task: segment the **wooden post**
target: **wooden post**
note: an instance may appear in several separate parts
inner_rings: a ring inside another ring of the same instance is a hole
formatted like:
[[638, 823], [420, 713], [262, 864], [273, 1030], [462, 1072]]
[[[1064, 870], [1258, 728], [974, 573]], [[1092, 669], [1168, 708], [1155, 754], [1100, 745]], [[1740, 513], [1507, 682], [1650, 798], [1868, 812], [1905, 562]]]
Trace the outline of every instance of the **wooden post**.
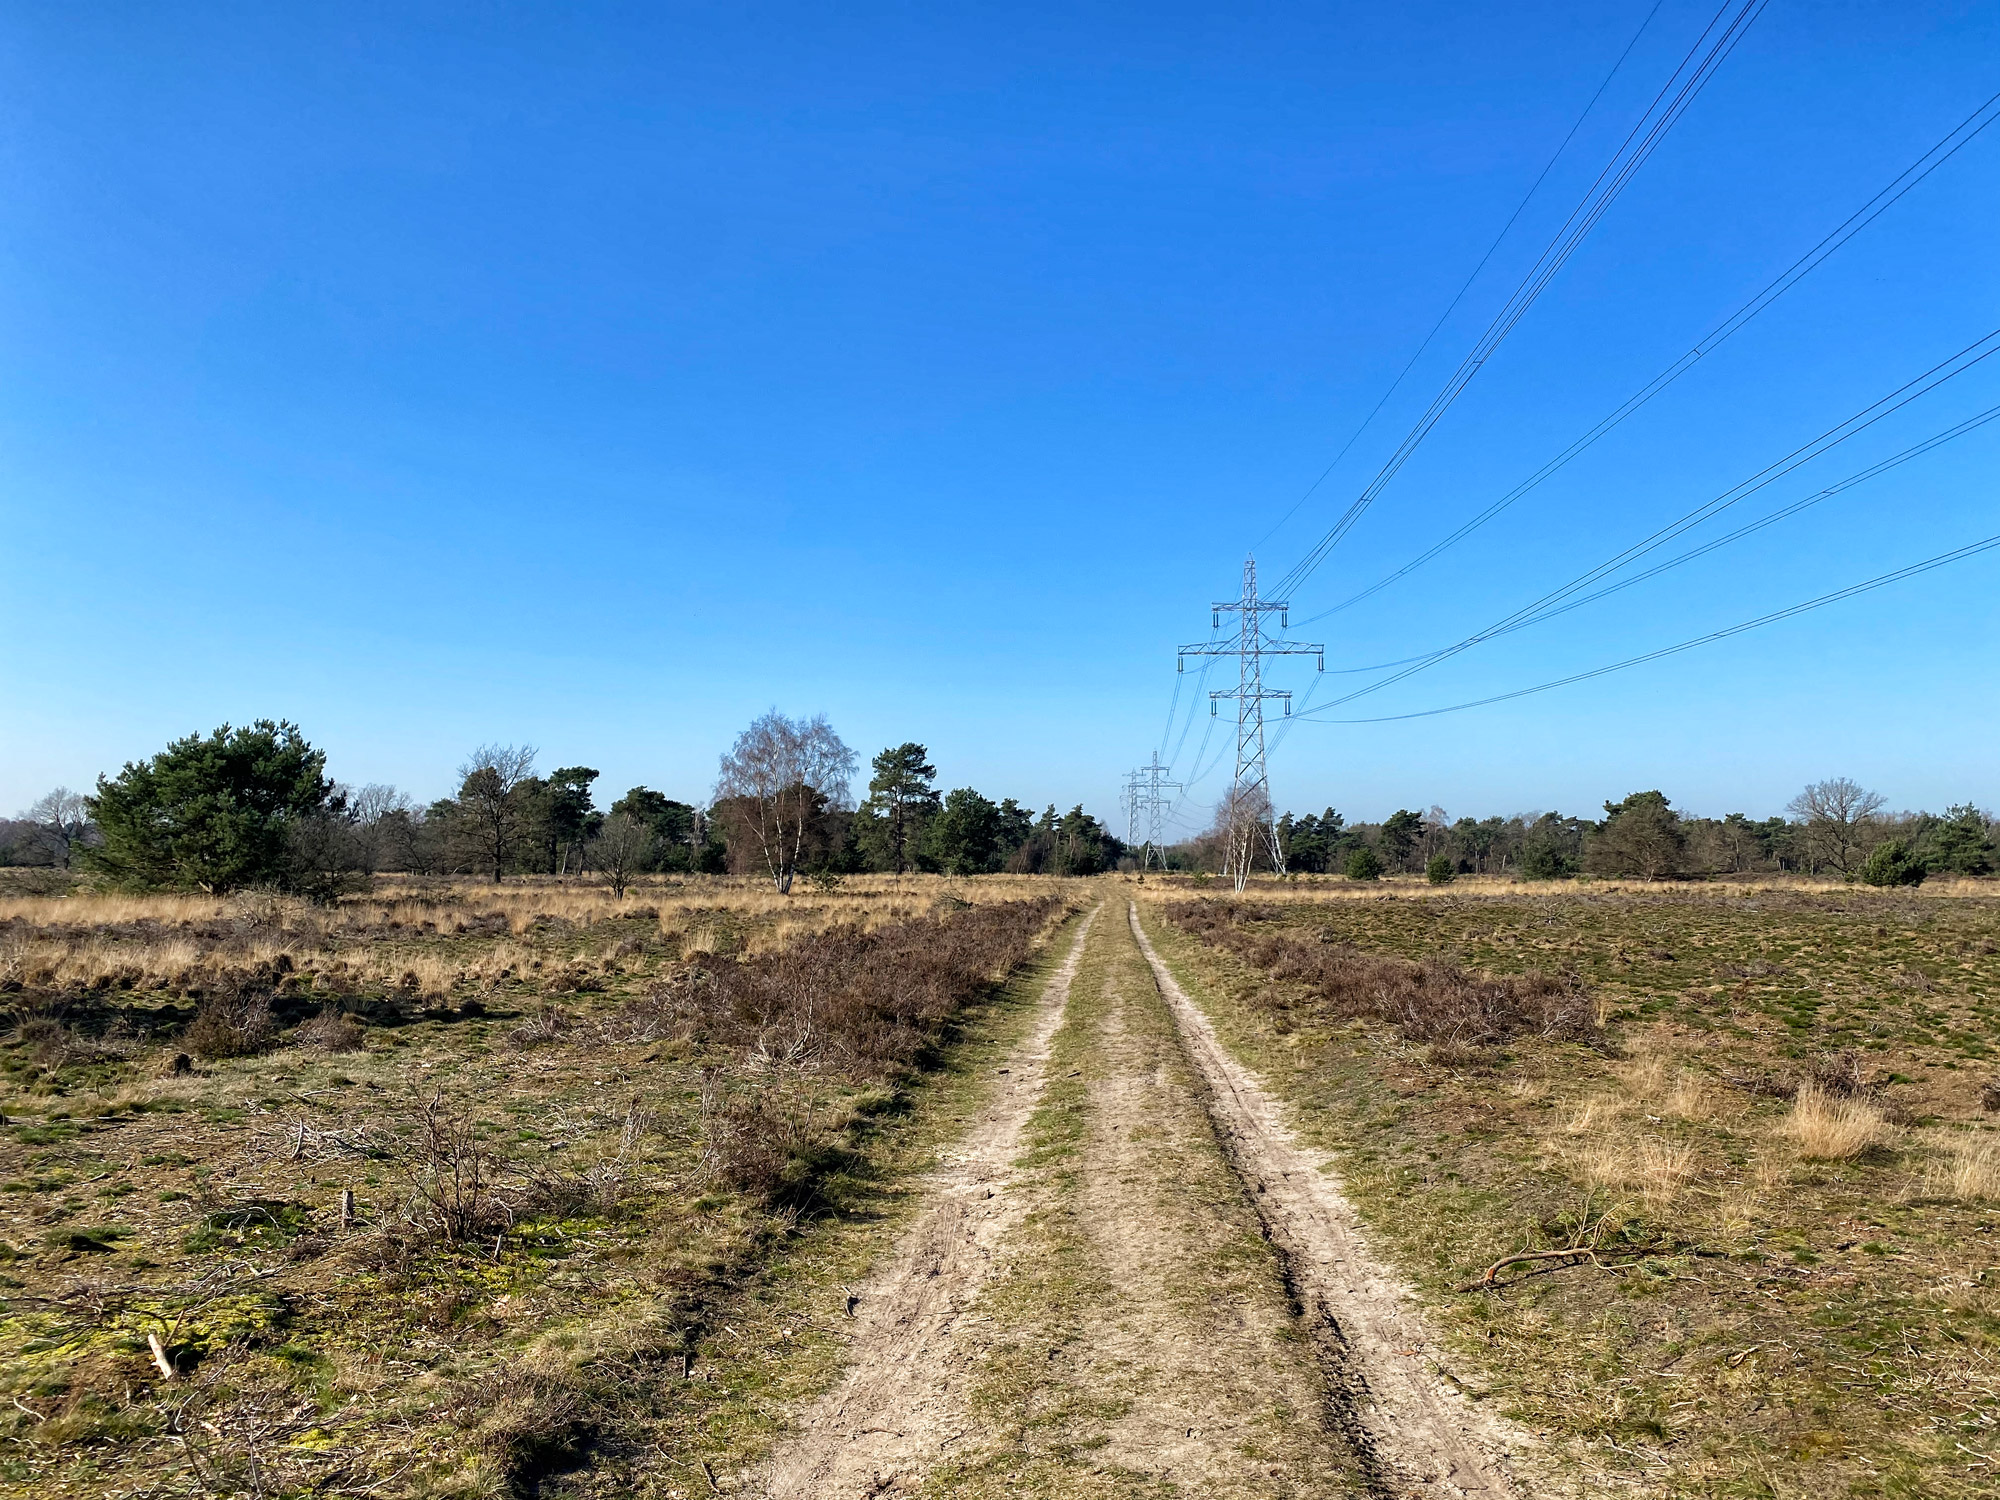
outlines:
[[354, 1195], [351, 1187], [341, 1189], [340, 1204], [340, 1226], [344, 1231], [352, 1226], [354, 1219]]

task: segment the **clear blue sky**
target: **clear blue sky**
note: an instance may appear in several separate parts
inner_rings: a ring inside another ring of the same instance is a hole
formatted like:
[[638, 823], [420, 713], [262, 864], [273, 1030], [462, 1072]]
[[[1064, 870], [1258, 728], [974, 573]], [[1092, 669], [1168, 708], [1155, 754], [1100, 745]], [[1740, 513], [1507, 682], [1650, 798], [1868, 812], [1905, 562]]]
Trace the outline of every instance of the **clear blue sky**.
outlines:
[[[1118, 776], [1160, 743], [1178, 644], [1207, 634], [1207, 608], [1375, 402], [1544, 165], [1651, 4], [982, 7], [8, 4], [0, 28], [0, 812], [225, 720], [296, 718], [345, 778], [440, 795], [471, 745], [502, 740], [695, 799], [736, 729], [764, 707], [826, 713], [862, 755], [909, 737], [931, 745], [945, 783], [1114, 812]], [[1308, 614], [1393, 566], [1521, 478], [1783, 268], [2000, 85], [2000, 6], [1910, 0], [1777, 1], [1366, 521], [1295, 603]], [[1381, 727], [1301, 726], [1274, 762], [1278, 801], [1369, 817], [1438, 801], [1454, 814], [1571, 809], [1653, 785], [1692, 810], [1773, 812], [1805, 779], [1851, 773], [1903, 806], [2000, 801], [2000, 553], [1664, 664], [1493, 709]], [[1402, 657], [1484, 625], [2000, 325], [2000, 127], [1995, 127], [1647, 411], [1474, 541], [1316, 632], [1333, 666]], [[1367, 699], [1387, 713], [1503, 691], [1684, 638], [1999, 531], [2000, 423], [1699, 564]], [[1258, 553], [1278, 574], [1366, 483], [1714, 10], [1710, 0], [1669, 0], [1439, 342], [1329, 482]], [[1784, 483], [1749, 510], [1789, 500], [2000, 400], [1998, 358]]]

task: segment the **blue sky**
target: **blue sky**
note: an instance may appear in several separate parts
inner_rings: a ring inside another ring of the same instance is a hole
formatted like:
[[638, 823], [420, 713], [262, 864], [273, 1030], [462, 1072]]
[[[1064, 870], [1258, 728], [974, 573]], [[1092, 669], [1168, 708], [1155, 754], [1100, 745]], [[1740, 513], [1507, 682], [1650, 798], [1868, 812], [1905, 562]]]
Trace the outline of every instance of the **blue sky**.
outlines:
[[[1640, 4], [1326, 6], [6, 6], [0, 30], [0, 811], [226, 720], [290, 716], [330, 751], [335, 775], [441, 795], [470, 746], [502, 740], [695, 799], [736, 729], [764, 707], [826, 713], [862, 755], [909, 737], [930, 744], [945, 784], [1113, 811], [1119, 775], [1162, 742], [1177, 644], [1202, 638], [1250, 548], [1280, 574], [1368, 481], [1714, 11], [1667, 0], [1471, 294], [1381, 416], [1294, 520], [1267, 536], [1379, 398], [1532, 183], [1651, 6]], [[1294, 602], [1310, 614], [1400, 563], [1533, 469], [1780, 271], [2000, 86], [2000, 6], [1777, 0], [1374, 510]], [[2000, 802], [1997, 553], [1700, 652], [1498, 708], [1382, 726], [1299, 725], [1273, 760], [1278, 801], [1367, 817], [1439, 802], [1455, 815], [1595, 804], [1652, 785], [1692, 810], [1774, 812], [1805, 779], [1849, 773], [1906, 806]], [[2000, 324], [2000, 128], [1996, 126], [1621, 431], [1475, 538], [1377, 598], [1311, 628], [1335, 667], [1403, 657], [1474, 630], [1738, 480]], [[1707, 560], [1363, 700], [1386, 714], [1505, 691], [1689, 637], [1996, 532], [1998, 423]], [[1996, 358], [1771, 490], [1749, 512], [1798, 497], [2000, 400]], [[1226, 764], [1193, 793], [1195, 819], [1221, 790]]]

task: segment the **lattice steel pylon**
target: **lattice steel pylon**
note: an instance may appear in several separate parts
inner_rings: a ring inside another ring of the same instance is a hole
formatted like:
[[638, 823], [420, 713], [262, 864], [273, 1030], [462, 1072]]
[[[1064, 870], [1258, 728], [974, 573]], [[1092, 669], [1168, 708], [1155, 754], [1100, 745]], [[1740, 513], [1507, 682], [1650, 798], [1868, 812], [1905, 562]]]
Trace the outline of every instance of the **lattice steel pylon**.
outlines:
[[1178, 653], [1177, 670], [1184, 670], [1185, 656], [1236, 656], [1239, 661], [1239, 683], [1235, 688], [1210, 690], [1211, 714], [1220, 699], [1233, 698], [1237, 703], [1237, 743], [1235, 773], [1226, 808], [1227, 853], [1224, 873], [1233, 876], [1235, 889], [1241, 892], [1247, 879], [1254, 843], [1261, 839], [1269, 849], [1273, 870], [1284, 873], [1284, 856], [1276, 831], [1270, 794], [1264, 730], [1264, 705], [1267, 700], [1280, 700], [1289, 716], [1291, 693], [1263, 687], [1262, 659], [1270, 656], [1315, 655], [1318, 669], [1324, 671], [1323, 645], [1268, 638], [1263, 623], [1265, 615], [1278, 615], [1281, 629], [1288, 624], [1288, 602], [1258, 597], [1255, 560], [1251, 556], [1244, 564], [1242, 593], [1238, 600], [1212, 604], [1212, 628], [1219, 627], [1222, 613], [1236, 613], [1240, 624], [1234, 642], [1216, 641], [1183, 646]]
[[[1141, 848], [1142, 871], [1151, 867], [1151, 860], [1157, 853], [1164, 869], [1164, 851], [1159, 846], [1165, 815], [1172, 805], [1172, 799], [1165, 793], [1184, 789], [1183, 784], [1170, 780], [1171, 768], [1161, 764], [1158, 751], [1154, 751], [1149, 764], [1126, 773], [1125, 805], [1128, 813], [1128, 844]], [[1143, 844], [1140, 836], [1144, 828]]]

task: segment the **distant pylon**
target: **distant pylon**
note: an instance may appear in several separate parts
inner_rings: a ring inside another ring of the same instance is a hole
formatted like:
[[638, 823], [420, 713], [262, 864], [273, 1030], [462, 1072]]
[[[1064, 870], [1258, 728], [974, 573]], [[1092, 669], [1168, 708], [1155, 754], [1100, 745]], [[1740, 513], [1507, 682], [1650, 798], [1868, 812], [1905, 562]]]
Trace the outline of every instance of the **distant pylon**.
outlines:
[[1171, 768], [1162, 765], [1156, 750], [1149, 764], [1126, 774], [1125, 802], [1128, 814], [1128, 844], [1141, 848], [1142, 871], [1151, 867], [1151, 862], [1157, 853], [1164, 869], [1164, 850], [1160, 846], [1165, 816], [1174, 801], [1165, 793], [1184, 789], [1183, 784], [1170, 780]]
[[1262, 621], [1265, 615], [1278, 614], [1281, 628], [1288, 624], [1288, 602], [1260, 599], [1257, 592], [1255, 557], [1245, 559], [1241, 597], [1212, 605], [1212, 628], [1219, 627], [1221, 613], [1232, 612], [1240, 616], [1236, 641], [1198, 643], [1180, 648], [1177, 670], [1184, 670], [1185, 655], [1239, 657], [1238, 687], [1210, 691], [1211, 714], [1218, 700], [1231, 697], [1237, 701], [1237, 743], [1235, 773], [1226, 808], [1225, 873], [1233, 876], [1235, 888], [1241, 892], [1247, 879], [1254, 842], [1263, 841], [1269, 848], [1273, 870], [1284, 873], [1284, 854], [1277, 834], [1270, 794], [1264, 730], [1264, 704], [1267, 699], [1281, 700], [1289, 716], [1291, 693], [1263, 687], [1262, 662], [1266, 656], [1315, 655], [1323, 672], [1323, 645], [1283, 641], [1267, 637]]

